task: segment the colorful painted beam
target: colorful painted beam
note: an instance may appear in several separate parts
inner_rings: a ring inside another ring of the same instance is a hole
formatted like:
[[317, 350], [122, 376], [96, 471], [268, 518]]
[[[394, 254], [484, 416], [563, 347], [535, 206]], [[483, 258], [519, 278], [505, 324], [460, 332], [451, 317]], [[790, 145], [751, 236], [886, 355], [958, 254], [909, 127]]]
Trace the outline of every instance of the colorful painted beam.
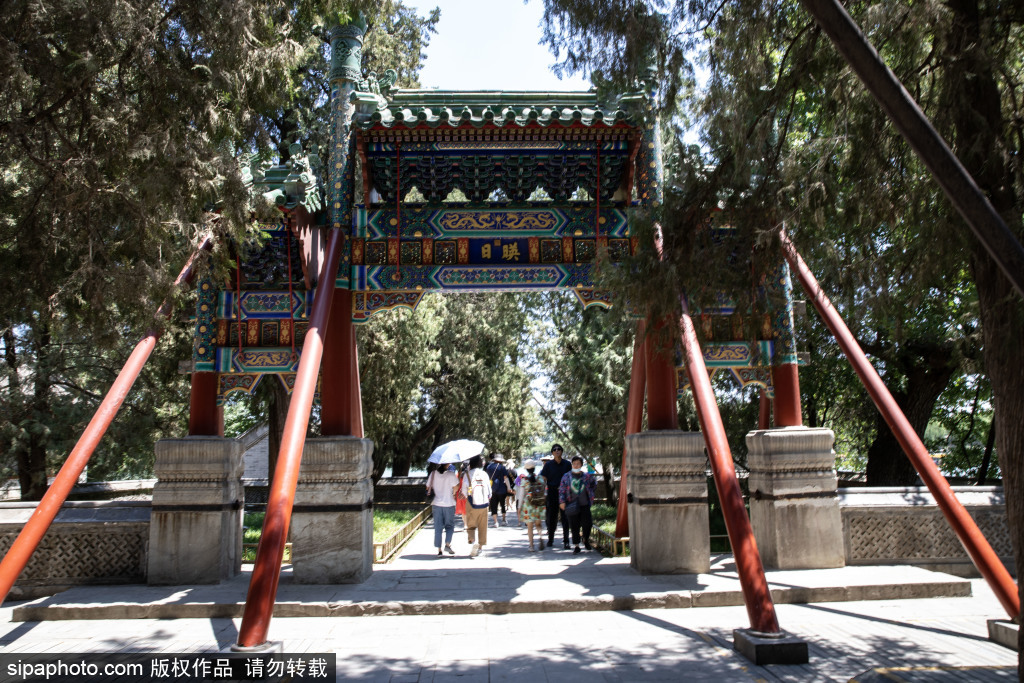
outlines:
[[[431, 238], [493, 236], [526, 237], [535, 236], [556, 238], [576, 236], [593, 236], [597, 230], [605, 237], [628, 237], [627, 211], [623, 208], [603, 206], [598, 214], [597, 208], [591, 203], [553, 205], [539, 202], [535, 204], [515, 207], [496, 205], [485, 208], [475, 208], [460, 204], [435, 206], [402, 204], [400, 218], [395, 206], [355, 207], [353, 214], [354, 238], [377, 239], [389, 237]], [[401, 235], [396, 231], [401, 218]]]

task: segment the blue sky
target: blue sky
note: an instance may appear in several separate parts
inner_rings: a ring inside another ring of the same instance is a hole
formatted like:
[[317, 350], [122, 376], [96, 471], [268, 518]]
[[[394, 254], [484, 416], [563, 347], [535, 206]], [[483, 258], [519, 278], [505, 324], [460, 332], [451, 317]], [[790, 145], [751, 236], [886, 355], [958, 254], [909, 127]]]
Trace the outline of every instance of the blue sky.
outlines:
[[422, 16], [435, 7], [441, 7], [441, 18], [427, 51], [427, 60], [420, 76], [422, 87], [461, 90], [536, 90], [541, 91], [588, 90], [590, 81], [579, 76], [560, 80], [550, 71], [555, 59], [547, 47], [540, 45], [543, 4], [541, 0], [531, 0], [525, 4], [520, 0], [406, 0], [406, 5], [416, 8]]

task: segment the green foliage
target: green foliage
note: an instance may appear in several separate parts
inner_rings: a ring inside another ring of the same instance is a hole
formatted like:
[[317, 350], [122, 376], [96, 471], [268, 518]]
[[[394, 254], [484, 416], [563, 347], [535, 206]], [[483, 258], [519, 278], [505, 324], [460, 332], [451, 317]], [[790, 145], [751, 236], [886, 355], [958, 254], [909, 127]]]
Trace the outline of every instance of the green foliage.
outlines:
[[592, 518], [595, 524], [595, 525], [609, 521], [615, 522], [617, 514], [616, 508], [611, 505], [600, 503], [596, 503], [592, 505], [591, 510]]
[[[405, 85], [413, 85], [438, 13], [423, 19], [399, 2], [304, 1], [288, 3], [178, 0], [150, 5], [112, 0], [18, 0], [5, 4], [0, 33], [0, 166], [0, 329], [4, 354], [0, 377], [0, 471], [19, 474], [25, 496], [39, 498], [47, 474], [69, 451], [133, 345], [153, 323], [154, 312], [201, 234], [211, 230], [244, 241], [253, 208], [241, 175], [251, 152], [268, 159], [300, 136], [325, 148], [327, 27], [362, 10], [370, 20], [363, 65], [375, 69], [398, 68]], [[190, 326], [183, 315], [173, 322], [90, 466], [90, 477], [144, 476], [151, 471], [153, 440], [183, 431], [188, 378], [177, 374], [177, 362], [190, 357]], [[224, 238], [212, 264], [227, 256]], [[178, 309], [189, 311], [187, 296]]]
[[572, 446], [593, 462], [600, 462], [606, 472], [618, 471], [621, 463], [625, 430], [625, 417], [632, 358], [633, 337], [628, 326], [622, 326], [617, 318], [598, 308], [584, 309], [572, 293], [544, 295], [551, 327], [541, 343], [538, 354], [547, 371], [551, 389], [550, 402], [561, 407], [562, 422]]
[[531, 376], [523, 367], [532, 344], [530, 321], [533, 299], [523, 296], [461, 294], [425, 296], [414, 313], [401, 310], [375, 316], [359, 332], [361, 375], [374, 380], [362, 382], [366, 435], [375, 440], [374, 461], [375, 478], [390, 465], [396, 475], [406, 472], [410, 466], [423, 466], [431, 451], [440, 443], [464, 437], [485, 442], [487, 450], [515, 456], [529, 447], [540, 428], [530, 393]]
[[224, 405], [224, 426], [225, 436], [229, 438], [237, 438], [266, 420], [265, 416], [260, 411], [260, 407], [249, 395], [240, 396], [236, 394]]
[[[391, 509], [385, 510], [378, 507], [373, 510], [373, 542], [378, 543], [384, 542], [400, 529], [411, 521], [421, 511], [413, 509]], [[261, 537], [265, 514], [266, 513], [245, 513], [243, 520], [243, 544], [259, 544]], [[251, 563], [255, 561], [256, 553], [256, 547], [249, 547], [244, 549], [243, 556], [243, 562]]]
[[387, 509], [375, 508], [373, 516], [373, 542], [381, 543], [387, 540], [413, 519], [422, 510], [410, 509]]
[[[943, 472], [954, 475], [976, 478], [983, 459], [993, 420], [991, 385], [983, 375], [963, 375], [958, 377], [946, 387], [925, 437], [925, 443], [931, 453], [942, 456], [938, 463]], [[994, 456], [988, 467], [986, 478], [1000, 478], [999, 462]]]
[[[920, 434], [934, 411], [977, 425], [984, 421], [984, 400], [973, 420], [944, 388], [977, 375], [982, 352], [1018, 347], [1005, 341], [1019, 333], [1019, 310], [988, 315], [985, 346], [980, 333], [984, 312], [973, 284], [993, 267], [966, 258], [973, 243], [928, 173], [799, 2], [662, 2], [635, 0], [610, 8], [607, 3], [573, 0], [545, 0], [546, 39], [568, 70], [599, 71], [606, 89], [632, 89], [652, 60], [640, 47], [646, 44], [654, 54], [665, 143], [665, 205], [631, 226], [645, 243], [659, 224], [664, 237], [664, 261], [647, 250], [610, 287], [659, 313], [675, 310], [675, 298], [684, 291], [697, 306], [722, 291], [744, 308], [758, 305], [756, 287], [763, 273], [781, 259], [773, 234], [784, 224]], [[1024, 204], [1024, 173], [1018, 161], [1024, 129], [1019, 92], [1024, 83], [1021, 12], [1005, 3], [983, 4], [969, 17], [960, 3], [854, 3], [848, 8], [898, 76], [969, 165], [1018, 235]], [[869, 452], [881, 462], [902, 462], [904, 458], [816, 319], [802, 332], [813, 359], [801, 372], [809, 423], [834, 429], [841, 465], [864, 465]], [[707, 229], [709, 216], [719, 208], [715, 221], [733, 228], [722, 251]], [[682, 138], [682, 126], [700, 125], [701, 147], [687, 145]], [[1002, 354], [1000, 375], [1017, 377], [1021, 363]], [[906, 473], [884, 467], [881, 479], [907, 477]], [[706, 72], [706, 82], [693, 89], [695, 70]]]

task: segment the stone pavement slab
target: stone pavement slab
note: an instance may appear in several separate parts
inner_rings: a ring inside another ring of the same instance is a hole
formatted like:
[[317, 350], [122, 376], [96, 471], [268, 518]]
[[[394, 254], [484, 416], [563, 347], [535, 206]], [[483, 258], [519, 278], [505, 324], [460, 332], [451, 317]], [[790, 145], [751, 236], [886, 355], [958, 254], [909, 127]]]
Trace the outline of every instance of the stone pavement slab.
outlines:
[[[664, 609], [742, 605], [744, 599], [731, 555], [715, 555], [710, 573], [695, 575], [641, 575], [630, 567], [628, 558], [606, 558], [595, 552], [576, 554], [563, 550], [556, 539], [556, 549], [529, 552], [525, 531], [513, 525], [489, 529], [489, 545], [475, 558], [469, 557], [464, 533], [458, 533], [452, 544], [458, 555], [437, 557], [432, 527], [428, 524], [403, 548], [398, 558], [386, 565], [375, 565], [372, 578], [358, 585], [305, 585], [292, 583], [290, 569], [284, 568], [277, 596], [275, 617], [377, 616], [575, 612], [633, 609]], [[240, 618], [252, 569], [250, 565], [240, 576], [218, 585], [158, 587], [140, 585], [80, 587], [19, 605], [13, 612], [14, 620], [101, 619]], [[788, 604], [967, 596], [972, 588], [968, 580], [909, 566], [890, 566], [766, 572], [775, 604]]]
[[[416, 536], [392, 565], [377, 565], [371, 581], [354, 586], [299, 586], [282, 579], [278, 598], [284, 601], [270, 625], [269, 639], [282, 642], [285, 652], [335, 652], [338, 681], [434, 682], [520, 681], [561, 683], [605, 681], [695, 681], [810, 682], [897, 680], [922, 682], [1016, 680], [1016, 653], [987, 639], [987, 620], [1006, 616], [985, 583], [909, 568], [866, 568], [805, 572], [768, 572], [782, 628], [807, 642], [811, 661], [802, 665], [755, 666], [733, 649], [732, 630], [750, 625], [741, 604], [716, 606], [739, 587], [729, 556], [716, 557], [712, 573], [696, 576], [639, 576], [625, 560], [554, 550], [529, 554], [521, 529], [511, 527], [490, 530], [492, 545], [478, 558], [469, 560], [463, 535], [456, 539], [457, 558], [436, 558], [429, 527]], [[222, 585], [162, 588], [133, 586], [79, 588], [39, 601], [0, 606], [0, 653], [185, 653], [222, 651], [236, 642], [248, 576]], [[596, 609], [599, 600], [652, 598], [659, 609]], [[356, 619], [300, 615], [312, 604], [318, 615], [364, 614]], [[36, 613], [50, 617], [64, 615], [72, 620], [37, 620]], [[446, 611], [425, 607], [440, 601], [450, 605]], [[839, 602], [858, 595], [870, 599]]]
[[[1000, 615], [999, 603], [981, 580], [973, 580], [973, 593], [970, 597], [872, 601], [807, 605], [778, 605], [781, 626], [809, 642], [810, 662], [796, 666], [755, 666], [732, 649], [731, 629], [747, 625], [745, 608], [736, 606], [696, 609], [413, 616], [376, 616], [330, 619], [304, 617], [271, 620], [270, 639], [282, 642], [286, 652], [336, 652], [339, 681], [529, 681], [533, 683], [577, 681], [705, 681], [817, 682], [847, 681], [877, 669], [886, 669], [887, 681], [1011, 680], [1017, 653], [986, 640], [986, 619]], [[139, 652], [162, 653], [215, 652], [229, 647], [237, 640], [238, 619], [145, 619], [84, 621], [11, 622], [12, 607], [0, 607], [0, 652], [98, 653], [103, 652]], [[961, 679], [948, 678], [955, 668]]]

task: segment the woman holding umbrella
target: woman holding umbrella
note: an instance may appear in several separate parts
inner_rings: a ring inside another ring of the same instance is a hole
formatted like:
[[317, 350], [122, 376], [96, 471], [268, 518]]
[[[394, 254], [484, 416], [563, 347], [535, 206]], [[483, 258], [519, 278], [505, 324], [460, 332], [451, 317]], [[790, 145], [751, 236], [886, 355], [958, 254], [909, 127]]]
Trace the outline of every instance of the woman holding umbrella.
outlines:
[[432, 510], [434, 529], [434, 544], [437, 549], [437, 557], [442, 556], [441, 542], [442, 538], [442, 529], [445, 533], [445, 540], [444, 551], [451, 555], [455, 554], [451, 546], [451, 542], [454, 532], [456, 504], [455, 497], [455, 490], [458, 485], [457, 465], [453, 464], [438, 464], [436, 469], [429, 475], [426, 486], [428, 494], [433, 493]]
[[[461, 439], [441, 445], [433, 451], [428, 459], [428, 463], [436, 465], [437, 469], [428, 477], [427, 485], [428, 493], [432, 491], [435, 496], [432, 502], [432, 508], [435, 532], [435, 545], [439, 557], [445, 552], [455, 555], [450, 545], [454, 530], [455, 516], [458, 502], [465, 502], [467, 477], [458, 476], [458, 464], [482, 452], [485, 445], [476, 441]], [[447, 533], [444, 551], [440, 548], [442, 528]], [[469, 524], [468, 514], [464, 518], [468, 528]], [[473, 536], [469, 537], [471, 544]], [[481, 542], [485, 541], [485, 535]]]

